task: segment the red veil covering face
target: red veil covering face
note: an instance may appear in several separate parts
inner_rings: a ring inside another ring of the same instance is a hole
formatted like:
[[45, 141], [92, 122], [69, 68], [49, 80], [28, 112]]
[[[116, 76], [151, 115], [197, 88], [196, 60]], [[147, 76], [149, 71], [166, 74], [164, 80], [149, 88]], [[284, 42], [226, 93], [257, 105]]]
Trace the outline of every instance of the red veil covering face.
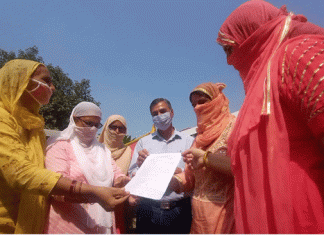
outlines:
[[288, 14], [285, 7], [279, 9], [264, 1], [250, 1], [240, 5], [226, 20], [219, 31], [217, 42], [224, 46], [231, 46], [233, 51], [228, 57], [228, 64], [233, 65], [240, 73], [246, 93], [246, 97], [241, 109], [229, 142], [228, 150], [232, 160], [232, 168], [235, 178], [235, 208], [237, 233], [301, 233], [302, 231], [296, 230], [296, 222], [299, 218], [294, 211], [292, 200], [290, 169], [290, 155], [289, 140], [283, 112], [280, 104], [278, 87], [279, 71], [279, 57], [274, 53], [285, 43], [300, 35], [309, 34], [324, 34], [324, 29], [308, 22], [305, 16]]

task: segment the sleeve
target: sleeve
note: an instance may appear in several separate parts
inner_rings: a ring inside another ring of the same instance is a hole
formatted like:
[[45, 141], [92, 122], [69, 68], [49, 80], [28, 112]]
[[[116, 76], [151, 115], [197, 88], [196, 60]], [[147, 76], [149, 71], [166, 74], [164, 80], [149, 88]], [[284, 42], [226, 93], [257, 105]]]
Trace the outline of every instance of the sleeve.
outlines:
[[122, 176], [125, 176], [125, 174], [123, 174], [120, 168], [121, 167], [118, 167], [115, 161], [115, 160], [112, 159], [111, 161], [114, 174], [114, 181], [118, 178]]
[[307, 38], [301, 41], [285, 45], [285, 50], [281, 61], [283, 66], [279, 70], [281, 73], [279, 89], [281, 97], [292, 110], [296, 114], [302, 118], [309, 127], [316, 138], [320, 139], [324, 137], [324, 118], [323, 114], [324, 108], [324, 52], [323, 54], [324, 48], [323, 38], [321, 43], [317, 40]]
[[71, 164], [69, 163], [68, 152], [67, 148], [64, 146], [66, 143], [62, 141], [58, 141], [49, 148], [46, 153], [45, 163], [45, 167], [50, 170], [59, 173], [61, 173], [63, 176], [68, 177], [70, 176], [70, 172]]
[[184, 192], [189, 192], [193, 190], [194, 189], [195, 179], [193, 171], [186, 165], [185, 169], [184, 171], [180, 173], [175, 175], [175, 176], [180, 183], [181, 185], [181, 191]]
[[187, 149], [188, 149], [192, 147], [194, 140], [194, 139], [192, 136], [188, 136], [187, 141], [187, 147], [186, 145]]
[[31, 161], [27, 153], [27, 150], [18, 133], [17, 128], [17, 123], [10, 118], [7, 118], [1, 115], [0, 124], [0, 174], [1, 180], [4, 180], [8, 185], [10, 187], [20, 192], [27, 191], [33, 194], [40, 194], [44, 196], [47, 196], [60, 178], [61, 174], [56, 173], [46, 169], [42, 166], [43, 163], [39, 165]]
[[143, 148], [143, 143], [141, 138], [137, 143], [134, 150], [132, 158], [130, 165], [130, 167], [128, 171], [128, 175], [131, 177], [133, 177], [135, 173], [136, 173], [139, 168], [136, 162], [137, 162], [138, 154], [138, 152], [142, 150]]

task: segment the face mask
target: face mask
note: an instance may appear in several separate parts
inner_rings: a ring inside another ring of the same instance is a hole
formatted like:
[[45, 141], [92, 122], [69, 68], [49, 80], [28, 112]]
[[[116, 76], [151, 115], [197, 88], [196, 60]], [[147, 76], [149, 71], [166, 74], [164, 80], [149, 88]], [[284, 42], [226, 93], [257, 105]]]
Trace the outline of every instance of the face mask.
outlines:
[[125, 133], [121, 133], [117, 134], [115, 131], [108, 128], [109, 133], [109, 137], [112, 141], [121, 142], [122, 142], [126, 134]]
[[48, 103], [52, 95], [52, 90], [47, 84], [34, 79], [30, 79], [38, 83], [37, 87], [30, 91], [27, 90], [27, 91], [35, 100], [36, 101], [41, 105], [49, 104]]
[[85, 144], [88, 145], [96, 138], [96, 135], [98, 130], [95, 126], [91, 127], [81, 127], [75, 126], [75, 133], [78, 138], [80, 142]]
[[170, 112], [168, 112], [155, 116], [153, 116], [153, 122], [156, 127], [161, 130], [165, 130], [171, 126], [172, 122], [172, 118]]

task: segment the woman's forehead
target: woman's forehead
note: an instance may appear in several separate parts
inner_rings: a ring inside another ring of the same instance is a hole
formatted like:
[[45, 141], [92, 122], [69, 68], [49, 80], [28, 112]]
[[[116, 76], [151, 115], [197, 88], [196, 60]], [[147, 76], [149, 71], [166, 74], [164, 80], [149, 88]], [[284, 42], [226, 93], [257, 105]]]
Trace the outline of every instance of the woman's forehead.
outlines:
[[78, 116], [81, 117], [86, 120], [87, 118], [88, 120], [92, 119], [99, 120], [97, 119], [101, 120], [101, 117], [97, 116]]
[[118, 120], [113, 121], [110, 125], [113, 125], [124, 126], [122, 122]]

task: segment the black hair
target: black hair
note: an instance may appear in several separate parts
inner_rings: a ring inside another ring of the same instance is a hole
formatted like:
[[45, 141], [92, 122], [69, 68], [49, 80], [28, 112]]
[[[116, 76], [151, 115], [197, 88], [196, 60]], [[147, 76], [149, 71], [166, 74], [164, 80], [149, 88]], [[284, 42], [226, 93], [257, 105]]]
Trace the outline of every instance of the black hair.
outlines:
[[151, 113], [152, 108], [157, 104], [162, 101], [164, 101], [172, 111], [172, 107], [170, 101], [164, 98], [157, 98], [153, 100], [150, 105], [150, 111]]

